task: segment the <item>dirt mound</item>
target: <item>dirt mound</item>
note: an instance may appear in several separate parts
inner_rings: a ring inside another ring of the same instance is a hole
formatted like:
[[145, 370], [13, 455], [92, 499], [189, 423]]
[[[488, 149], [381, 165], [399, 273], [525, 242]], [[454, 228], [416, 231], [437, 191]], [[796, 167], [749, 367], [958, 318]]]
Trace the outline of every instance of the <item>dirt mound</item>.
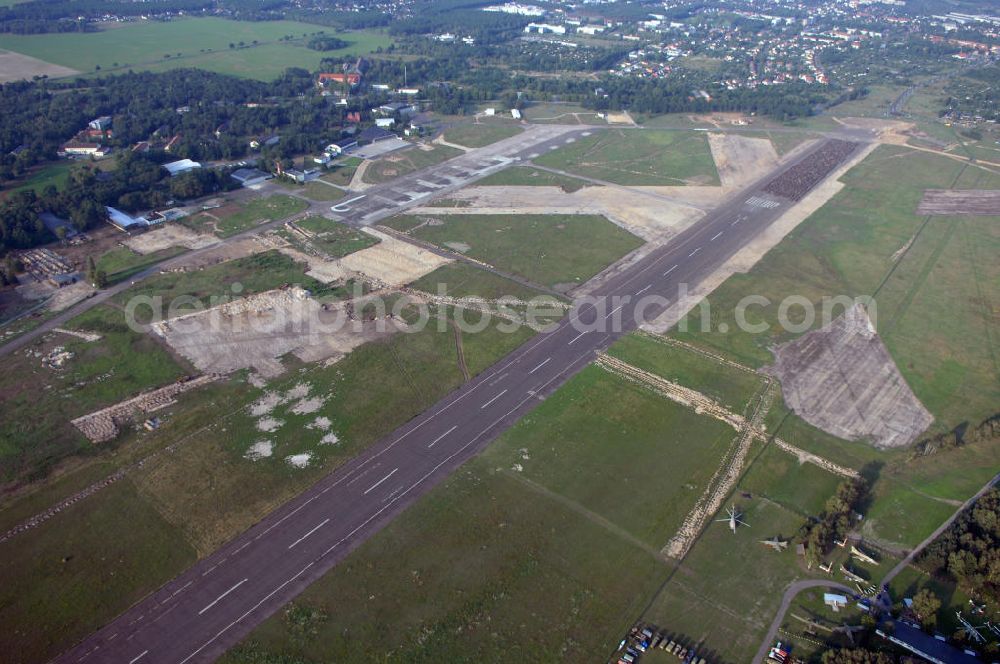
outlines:
[[786, 403], [804, 420], [828, 433], [847, 440], [867, 439], [878, 448], [896, 448], [911, 444], [933, 421], [933, 417], [922, 405], [904, 380], [891, 356], [876, 332], [864, 308], [857, 303], [831, 323], [774, 349], [776, 361], [767, 371], [779, 379]]

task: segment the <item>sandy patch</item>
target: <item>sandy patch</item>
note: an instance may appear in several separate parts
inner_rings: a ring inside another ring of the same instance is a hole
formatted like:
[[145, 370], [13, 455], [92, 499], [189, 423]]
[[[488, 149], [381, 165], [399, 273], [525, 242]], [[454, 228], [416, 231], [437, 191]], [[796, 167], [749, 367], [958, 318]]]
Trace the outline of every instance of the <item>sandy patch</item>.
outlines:
[[331, 432], [324, 435], [320, 440], [320, 444], [327, 445], [334, 445], [340, 443], [339, 439], [337, 435]]
[[265, 458], [271, 457], [273, 453], [273, 442], [268, 440], [259, 440], [252, 445], [244, 454], [244, 458], [252, 461], [256, 461]]
[[748, 185], [765, 173], [771, 171], [777, 164], [779, 158], [770, 140], [729, 134], [709, 133], [708, 140], [722, 186], [728, 188], [741, 188]]
[[132, 237], [124, 241], [124, 244], [137, 253], [144, 255], [172, 247], [179, 246], [196, 249], [218, 244], [220, 240], [214, 236], [199, 234], [188, 228], [176, 223], [166, 223], [155, 229]]
[[451, 261], [427, 250], [395, 238], [378, 230], [366, 228], [362, 230], [380, 240], [379, 244], [348, 255], [340, 260], [341, 265], [347, 270], [373, 279], [385, 285], [398, 286], [414, 281]]
[[693, 288], [686, 297], [681, 298], [656, 319], [644, 325], [643, 328], [653, 332], [664, 333], [670, 329], [699, 303], [733, 274], [748, 272], [768, 252], [801, 223], [835, 196], [844, 186], [839, 180], [846, 172], [865, 159], [879, 144], [872, 143], [857, 151], [854, 157], [842, 164], [819, 185], [749, 242], [723, 265]]
[[319, 410], [326, 401], [326, 397], [311, 397], [302, 399], [295, 403], [290, 410], [293, 414], [301, 415], [314, 413]]
[[73, 75], [79, 73], [77, 70], [54, 64], [29, 56], [11, 51], [0, 50], [0, 83], [30, 79], [36, 76], [46, 76], [53, 78]]
[[308, 466], [312, 457], [311, 453], [303, 453], [286, 457], [285, 460], [290, 466], [297, 468], [304, 468]]
[[620, 112], [608, 112], [606, 116], [608, 124], [615, 125], [620, 125], [635, 126], [636, 123], [627, 111], [622, 111]]
[[276, 407], [285, 401], [279, 394], [272, 392], [267, 392], [251, 405], [250, 410], [251, 414], [255, 417], [259, 417], [270, 413]]
[[329, 429], [332, 425], [332, 421], [328, 418], [324, 416], [318, 417], [310, 423], [306, 425], [306, 428], [313, 429], [317, 429], [325, 431]]
[[311, 387], [308, 383], [300, 382], [286, 392], [285, 399], [291, 401], [289, 400], [301, 399], [309, 395]]
[[[205, 372], [227, 373], [251, 367], [264, 377], [274, 377], [284, 370], [279, 358], [291, 352], [306, 363], [341, 356], [362, 343], [389, 335], [396, 331], [397, 322], [383, 319], [366, 322], [349, 320], [345, 310], [346, 303], [335, 303], [326, 309], [303, 289], [291, 288], [270, 291], [243, 298], [202, 311], [155, 323], [151, 327], [152, 332], [160, 336], [175, 350]], [[285, 395], [284, 401], [307, 397], [310, 386], [305, 384], [304, 391], [296, 396]]]
[[259, 419], [256, 426], [259, 431], [271, 433], [275, 431], [283, 425], [284, 421], [271, 417], [265, 417], [260, 419]]

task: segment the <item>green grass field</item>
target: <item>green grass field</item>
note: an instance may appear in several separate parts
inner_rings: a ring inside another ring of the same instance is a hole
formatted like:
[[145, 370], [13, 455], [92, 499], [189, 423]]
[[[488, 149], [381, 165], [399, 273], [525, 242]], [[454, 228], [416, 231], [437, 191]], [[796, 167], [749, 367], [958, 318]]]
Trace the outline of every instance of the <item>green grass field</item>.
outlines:
[[[339, 258], [379, 243], [376, 237], [349, 227], [344, 224], [319, 216], [310, 216], [296, 222], [297, 226], [314, 235], [308, 241], [332, 258]], [[299, 236], [292, 234], [288, 234], [293, 240], [297, 240]]]
[[687, 387], [700, 391], [734, 412], [743, 414], [754, 395], [763, 387], [763, 379], [755, 374], [715, 362], [691, 350], [668, 345], [651, 336], [640, 334], [631, 334], [620, 339], [608, 350], [609, 354], [635, 366]]
[[610, 129], [596, 132], [569, 145], [548, 153], [534, 160], [537, 164], [574, 174], [624, 185], [684, 185], [688, 184], [719, 185], [719, 179], [706, 136], [701, 133], [667, 131]]
[[522, 128], [516, 125], [485, 122], [483, 123], [473, 123], [461, 124], [450, 127], [444, 131], [443, 137], [446, 141], [471, 148], [479, 148], [516, 135], [522, 132]]
[[346, 192], [341, 188], [327, 184], [321, 179], [311, 181], [302, 185], [295, 184], [285, 179], [278, 179], [277, 183], [313, 201], [324, 202], [333, 202], [339, 200], [345, 196]]
[[181, 223], [199, 232], [212, 232], [223, 238], [231, 236], [260, 224], [288, 217], [304, 210], [308, 207], [308, 203], [298, 198], [282, 194], [277, 194], [262, 198], [254, 199], [244, 203], [236, 203], [183, 218]]
[[567, 193], [571, 193], [589, 185], [586, 181], [524, 166], [512, 166], [484, 178], [476, 182], [476, 186], [557, 186]]
[[[352, 660], [362, 655], [417, 660], [509, 659], [586, 661], [608, 655], [671, 567], [656, 555], [697, 497], [733, 435], [727, 427], [683, 409], [598, 368], [590, 367], [574, 378], [466, 466], [253, 633], [245, 644], [225, 657], [225, 663], [268, 661], [265, 657]], [[299, 627], [310, 614], [314, 616], [303, 639]], [[336, 609], [349, 604], [351, 612]]]
[[0, 571], [0, 619], [5, 627], [0, 633], [0, 650], [21, 662], [44, 662], [57, 655], [65, 648], [103, 625], [107, 619], [124, 610], [158, 585], [180, 572], [195, 560], [194, 552], [177, 530], [166, 523], [153, 507], [138, 495], [129, 480], [122, 480], [104, 490], [100, 498], [85, 501], [68, 512], [57, 515], [42, 528], [37, 528], [0, 545], [0, 553], [5, 561]]
[[5, 197], [20, 191], [33, 190], [39, 195], [49, 184], [61, 190], [68, 181], [70, 172], [78, 163], [67, 161], [54, 162], [32, 171], [28, 176], [17, 181], [6, 183], [0, 193], [0, 197]]
[[[73, 418], [114, 403], [145, 389], [170, 383], [188, 372], [151, 338], [127, 328], [120, 311], [108, 306], [99, 306], [72, 320], [67, 326], [101, 334], [102, 340], [90, 343], [63, 334], [37, 342], [30, 347], [40, 355], [19, 353], [8, 358], [7, 369], [0, 377], [0, 408], [5, 414], [0, 420], [0, 480], [7, 482], [17, 479], [39, 478], [68, 456], [91, 453], [93, 446], [68, 422]], [[42, 357], [58, 345], [75, 354], [62, 368], [49, 368], [42, 365]]]
[[[441, 246], [449, 247], [540, 284], [565, 289], [583, 283], [611, 263], [642, 244], [639, 239], [598, 215], [441, 215], [442, 225], [425, 225], [413, 232], [417, 237]], [[409, 231], [422, 222], [422, 218], [403, 215], [385, 222], [396, 230]]]
[[[273, 80], [289, 67], [316, 69], [323, 58], [367, 54], [392, 43], [388, 37], [378, 31], [361, 31], [338, 33], [338, 38], [350, 42], [350, 46], [338, 51], [319, 52], [305, 48], [302, 35], [324, 30], [332, 34], [332, 28], [290, 21], [232, 21], [220, 18], [205, 17], [173, 20], [168, 22], [138, 22], [95, 33], [57, 33], [33, 35], [3, 34], [0, 38], [0, 47], [75, 69], [83, 73], [93, 73], [99, 65], [103, 73], [132, 70], [160, 71], [183, 67], [192, 67], [259, 80]], [[297, 40], [278, 42], [285, 35], [293, 35]], [[245, 43], [245, 48], [230, 49], [229, 44]]]
[[336, 161], [334, 166], [328, 169], [326, 174], [322, 175], [320, 179], [330, 183], [344, 187], [349, 185], [358, 167], [362, 162], [361, 158], [352, 157], [348, 157]]
[[104, 253], [96, 262], [96, 269], [105, 271], [110, 283], [115, 283], [123, 280], [151, 265], [185, 252], [187, 248], [175, 246], [163, 249], [147, 254], [139, 254], [126, 247], [119, 247]]
[[442, 162], [462, 154], [462, 150], [442, 145], [435, 145], [426, 150], [421, 144], [408, 149], [386, 155], [371, 163], [363, 174], [362, 179], [367, 184], [379, 184], [390, 181], [396, 178]]

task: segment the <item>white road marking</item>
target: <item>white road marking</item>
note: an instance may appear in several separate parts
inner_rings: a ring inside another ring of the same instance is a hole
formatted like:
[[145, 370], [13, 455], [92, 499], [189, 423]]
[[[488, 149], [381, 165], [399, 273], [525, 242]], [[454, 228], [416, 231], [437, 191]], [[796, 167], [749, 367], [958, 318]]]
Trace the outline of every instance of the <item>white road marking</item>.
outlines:
[[605, 318], [609, 318], [623, 308], [624, 304], [620, 305], [609, 313]]
[[724, 232], [720, 231], [712, 237], [710, 241], [713, 241], [719, 238], [723, 233]]
[[700, 251], [700, 247], [695, 249], [689, 254], [689, 257], [692, 257]]
[[244, 579], [233, 586], [228, 590], [223, 593], [213, 601], [209, 604], [204, 607], [201, 611], [199, 611], [198, 615], [202, 615], [229, 594], [248, 580], [248, 578], [244, 578]]
[[528, 372], [529, 375], [534, 373], [539, 369], [549, 362], [550, 362], [552, 358], [550, 357], [545, 360]]
[[301, 537], [294, 542], [288, 546], [289, 551], [291, 549], [304, 540], [331, 520], [327, 518]]
[[645, 287], [636, 293], [636, 295], [640, 295], [648, 290], [653, 286], [650, 284]]
[[373, 485], [363, 492], [363, 495], [366, 495], [387, 480], [398, 471], [398, 467], [396, 467], [388, 474]]
[[505, 387], [505, 389], [492, 398], [481, 406], [481, 410], [486, 408], [493, 403], [508, 391]]
[[666, 276], [668, 275], [678, 267], [678, 265], [674, 265], [674, 266], [667, 270], [666, 272], [662, 273], [662, 276]]
[[731, 223], [731, 226], [734, 226], [739, 224], [744, 219], [741, 217], [739, 217]]
[[590, 331], [584, 331], [577, 335], [574, 339], [570, 341], [567, 345], [571, 345], [583, 336], [589, 332]]
[[133, 664], [143, 658], [150, 651], [146, 650], [131, 660], [130, 660], [129, 664]]
[[428, 449], [434, 446], [438, 442], [448, 435], [457, 428], [456, 424], [447, 431], [438, 437], [432, 442], [428, 445]]

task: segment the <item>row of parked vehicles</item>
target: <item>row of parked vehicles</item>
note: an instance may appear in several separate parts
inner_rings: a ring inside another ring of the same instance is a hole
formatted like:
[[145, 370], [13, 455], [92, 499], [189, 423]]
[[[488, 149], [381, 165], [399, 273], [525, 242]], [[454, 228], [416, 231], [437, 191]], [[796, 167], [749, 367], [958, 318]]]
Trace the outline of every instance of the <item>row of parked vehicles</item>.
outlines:
[[619, 644], [619, 651], [618, 664], [635, 664], [647, 650], [654, 649], [664, 650], [669, 653], [675, 655], [685, 664], [708, 664], [706, 659], [698, 655], [694, 646], [687, 646], [678, 638], [671, 638], [653, 625], [636, 625], [630, 631], [629, 635]]

